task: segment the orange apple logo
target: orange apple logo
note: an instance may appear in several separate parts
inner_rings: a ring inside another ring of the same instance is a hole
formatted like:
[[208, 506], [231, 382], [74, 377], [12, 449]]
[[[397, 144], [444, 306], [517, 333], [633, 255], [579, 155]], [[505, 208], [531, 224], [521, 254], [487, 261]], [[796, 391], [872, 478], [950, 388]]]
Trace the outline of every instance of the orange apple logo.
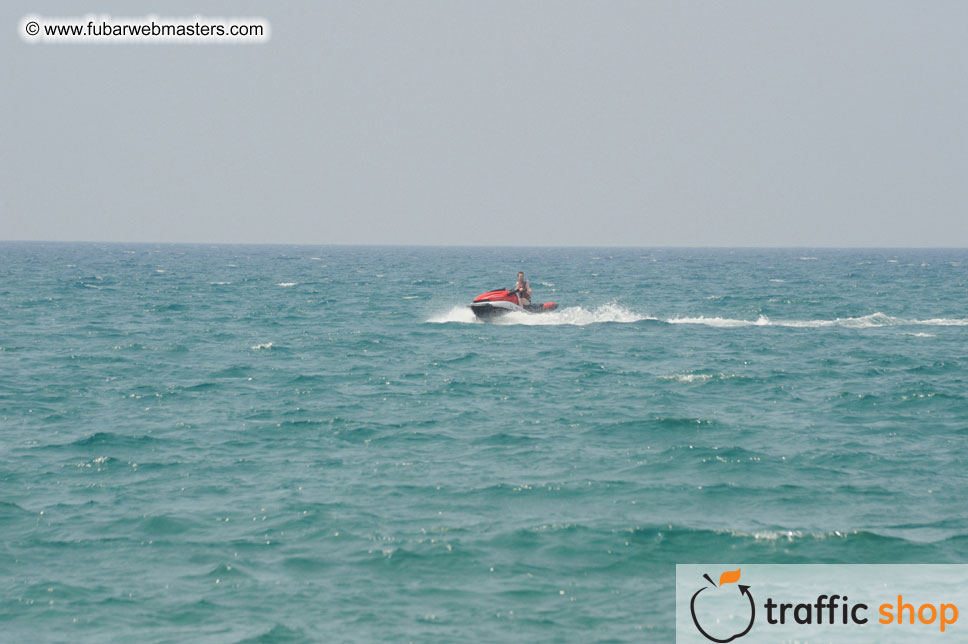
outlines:
[[[707, 574], [702, 575], [710, 584], [702, 587], [691, 597], [690, 610], [694, 624], [700, 633], [708, 640], [722, 644], [730, 642], [747, 634], [752, 628], [755, 617], [755, 603], [747, 585], [738, 585], [739, 594], [735, 598], [727, 596], [718, 598], [727, 602], [737, 602], [742, 603], [729, 611], [735, 614], [742, 614], [746, 609], [744, 597], [748, 600], [749, 608], [749, 622], [745, 629], [740, 632], [726, 636], [720, 634], [712, 635], [705, 629], [701, 625], [696, 612], [697, 601], [703, 603], [703, 597], [709, 597], [713, 594], [726, 593], [728, 589], [723, 589], [724, 585], [738, 582], [740, 578], [741, 568], [734, 571], [725, 571], [720, 575], [719, 584], [715, 584]], [[701, 598], [702, 592], [713, 589]], [[705, 615], [710, 611], [700, 611]]]

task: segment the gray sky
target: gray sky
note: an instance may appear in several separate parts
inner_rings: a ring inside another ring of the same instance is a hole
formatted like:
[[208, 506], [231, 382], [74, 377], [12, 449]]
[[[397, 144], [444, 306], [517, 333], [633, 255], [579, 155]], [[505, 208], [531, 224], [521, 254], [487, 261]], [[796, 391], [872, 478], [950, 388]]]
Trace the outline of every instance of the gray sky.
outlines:
[[[0, 48], [0, 239], [404, 244], [968, 246], [968, 3], [952, 1], [646, 2], [489, 1], [195, 2], [14, 2], [2, 2]], [[266, 45], [29, 45], [20, 40], [18, 22], [27, 15], [263, 15], [273, 28]]]

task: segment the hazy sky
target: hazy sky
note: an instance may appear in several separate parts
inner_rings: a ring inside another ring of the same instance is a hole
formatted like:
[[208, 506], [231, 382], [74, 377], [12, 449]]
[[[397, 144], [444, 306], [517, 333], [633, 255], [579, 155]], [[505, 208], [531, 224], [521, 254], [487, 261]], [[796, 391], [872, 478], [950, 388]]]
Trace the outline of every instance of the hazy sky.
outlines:
[[[404, 244], [968, 246], [968, 4], [961, 2], [816, 1], [668, 2], [464, 1], [218, 2], [15, 2], [2, 2], [0, 48], [0, 239]], [[264, 16], [273, 26], [266, 45], [29, 45], [20, 39], [17, 23], [28, 13], [62, 15]]]

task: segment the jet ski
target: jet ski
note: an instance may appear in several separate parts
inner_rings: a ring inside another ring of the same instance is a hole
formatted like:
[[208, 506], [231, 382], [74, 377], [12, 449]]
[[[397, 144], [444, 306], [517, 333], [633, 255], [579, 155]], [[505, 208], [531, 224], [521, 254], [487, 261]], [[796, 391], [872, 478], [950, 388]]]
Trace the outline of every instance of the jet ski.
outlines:
[[484, 293], [475, 298], [470, 308], [478, 319], [487, 320], [513, 312], [520, 312], [534, 314], [549, 312], [558, 308], [555, 302], [547, 302], [522, 306], [517, 295], [514, 290], [499, 289]]

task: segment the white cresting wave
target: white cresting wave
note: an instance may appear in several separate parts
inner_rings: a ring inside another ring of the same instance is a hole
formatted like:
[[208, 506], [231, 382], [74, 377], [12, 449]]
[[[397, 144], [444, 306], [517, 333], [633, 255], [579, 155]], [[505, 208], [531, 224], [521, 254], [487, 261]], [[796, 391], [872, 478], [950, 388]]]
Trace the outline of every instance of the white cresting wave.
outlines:
[[[611, 303], [589, 310], [582, 307], [569, 307], [546, 313], [532, 314], [520, 312], [512, 312], [495, 319], [490, 323], [501, 325], [584, 325], [607, 322], [618, 323], [633, 323], [645, 320], [660, 321], [671, 324], [702, 325], [721, 328], [762, 327], [814, 328], [837, 327], [864, 329], [895, 326], [968, 326], [968, 318], [945, 318], [911, 319], [895, 317], [881, 312], [876, 312], [866, 316], [815, 320], [773, 320], [763, 315], [754, 320], [702, 316], [662, 319], [637, 313], [617, 304]], [[426, 322], [435, 323], [481, 323], [467, 306], [455, 306], [447, 311], [430, 317]]]
[[725, 380], [740, 377], [735, 374], [715, 373], [717, 374], [689, 373], [675, 374], [664, 376], [658, 376], [662, 380], [668, 380], [683, 383], [705, 382], [711, 380]]

